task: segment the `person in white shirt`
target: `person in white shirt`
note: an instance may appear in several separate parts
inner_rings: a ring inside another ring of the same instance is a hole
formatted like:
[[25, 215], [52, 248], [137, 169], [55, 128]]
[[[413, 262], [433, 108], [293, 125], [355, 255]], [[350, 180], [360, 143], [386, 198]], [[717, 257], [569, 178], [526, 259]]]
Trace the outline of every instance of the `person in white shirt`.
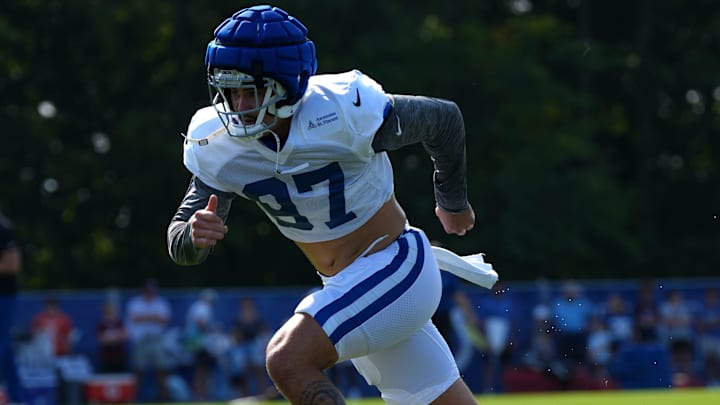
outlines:
[[207, 345], [207, 340], [214, 327], [213, 311], [213, 307], [217, 297], [217, 293], [211, 289], [204, 289], [200, 294], [197, 300], [193, 302], [187, 312], [184, 336], [185, 347], [193, 353], [193, 364], [192, 383], [194, 399], [200, 401], [208, 400], [211, 396], [209, 391], [211, 372], [216, 365], [217, 361], [209, 351]]
[[131, 365], [139, 383], [144, 382], [143, 377], [145, 372], [152, 371], [156, 374], [155, 384], [158, 395], [157, 399], [163, 401], [167, 400], [167, 393], [165, 382], [170, 364], [170, 359], [164, 348], [164, 335], [171, 317], [171, 307], [166, 299], [158, 295], [156, 280], [147, 280], [142, 290], [142, 294], [134, 297], [127, 303], [126, 320], [127, 330], [130, 342]]

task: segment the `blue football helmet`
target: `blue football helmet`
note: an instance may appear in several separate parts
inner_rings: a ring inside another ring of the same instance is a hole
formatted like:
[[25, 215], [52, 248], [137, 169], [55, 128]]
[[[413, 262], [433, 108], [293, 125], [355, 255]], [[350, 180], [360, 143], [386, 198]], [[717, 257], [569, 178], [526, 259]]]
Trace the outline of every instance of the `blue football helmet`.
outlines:
[[[293, 115], [308, 86], [308, 80], [317, 70], [315, 44], [307, 38], [307, 28], [299, 21], [280, 8], [262, 5], [242, 9], [220, 24], [214, 31], [214, 38], [208, 45], [205, 59], [211, 103], [215, 108], [230, 136], [253, 139], [262, 135], [276, 124], [278, 118], [287, 118]], [[231, 96], [232, 89], [254, 91], [257, 108], [250, 110], [234, 111]], [[263, 123], [267, 114], [274, 118], [270, 123]]]

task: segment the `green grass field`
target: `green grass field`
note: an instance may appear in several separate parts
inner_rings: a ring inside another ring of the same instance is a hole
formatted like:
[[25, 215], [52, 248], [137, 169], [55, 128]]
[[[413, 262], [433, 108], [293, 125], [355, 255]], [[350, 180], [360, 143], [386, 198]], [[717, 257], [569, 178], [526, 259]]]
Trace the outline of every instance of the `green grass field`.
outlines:
[[[648, 391], [644, 390], [630, 391], [595, 391], [552, 393], [483, 395], [476, 397], [481, 405], [681, 405], [685, 404], [700, 405], [715, 405], [720, 404], [720, 389], [678, 389], [676, 390], [664, 390]], [[348, 400], [348, 405], [385, 405], [381, 399], [365, 399], [363, 400]], [[271, 401], [267, 402], [247, 402], [248, 405], [273, 405], [288, 404], [284, 401]], [[194, 403], [191, 405], [224, 405], [227, 403]]]
[[640, 391], [594, 391], [561, 393], [525, 394], [513, 394], [493, 396], [481, 396], [477, 398], [481, 404], [500, 405], [606, 405], [670, 405], [691, 404], [695, 405], [702, 404], [720, 404], [720, 390], [695, 389], [691, 390], [682, 390]]

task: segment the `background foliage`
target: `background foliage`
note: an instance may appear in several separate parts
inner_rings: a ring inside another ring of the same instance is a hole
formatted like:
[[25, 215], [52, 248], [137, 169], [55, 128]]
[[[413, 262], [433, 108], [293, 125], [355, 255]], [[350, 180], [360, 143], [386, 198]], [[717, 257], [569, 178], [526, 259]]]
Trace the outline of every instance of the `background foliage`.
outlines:
[[[476, 229], [464, 238], [446, 236], [434, 216], [430, 160], [419, 145], [393, 154], [398, 196], [412, 222], [460, 253], [483, 251], [505, 279], [658, 277], [715, 275], [720, 267], [719, 209], [720, 95], [720, 3], [712, 1], [646, 0], [612, 1], [571, 0], [445, 1], [300, 0], [275, 2], [305, 23], [318, 47], [320, 73], [360, 69], [381, 82], [387, 91], [444, 97], [456, 101], [464, 111], [468, 135], [469, 193], [478, 217]], [[165, 229], [190, 179], [181, 161], [181, 136], [193, 112], [208, 102], [203, 69], [204, 49], [216, 24], [248, 2], [186, 0], [6, 0], [0, 10], [0, 116], [4, 131], [0, 152], [1, 210], [15, 221], [25, 249], [24, 288], [89, 288], [138, 285], [145, 277], [158, 277], [163, 285], [288, 285], [317, 283], [313, 269], [291, 242], [284, 240], [255, 207], [238, 200], [229, 219], [230, 235], [205, 264], [194, 268], [177, 267], [166, 256]]]

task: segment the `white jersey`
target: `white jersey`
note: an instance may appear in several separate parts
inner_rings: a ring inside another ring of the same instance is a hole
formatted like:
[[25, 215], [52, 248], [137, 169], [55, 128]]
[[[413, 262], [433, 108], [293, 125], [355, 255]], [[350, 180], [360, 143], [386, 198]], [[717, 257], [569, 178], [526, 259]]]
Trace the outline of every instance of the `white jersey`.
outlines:
[[[391, 100], [379, 84], [356, 70], [344, 73], [312, 76], [299, 108], [293, 116], [288, 139], [279, 153], [258, 140], [242, 140], [228, 136], [212, 105], [198, 110], [192, 118], [187, 137], [194, 140], [211, 139], [207, 142], [184, 142], [184, 165], [202, 182], [221, 191], [232, 192], [256, 202], [284, 235], [291, 240], [302, 242], [315, 242], [331, 240], [347, 235], [361, 226], [390, 198], [394, 188], [392, 167], [386, 152], [376, 153], [372, 147], [373, 137], [383, 121]], [[218, 136], [211, 136], [218, 131], [223, 132]]]
[[[158, 297], [147, 299], [141, 296], [131, 298], [127, 307], [127, 319], [126, 324], [131, 341], [136, 342], [147, 336], [161, 336], [164, 332], [167, 323], [170, 319], [171, 315], [171, 308], [168, 302], [164, 298]], [[138, 321], [133, 318], [138, 317], [146, 317], [151, 316], [165, 319], [165, 322], [151, 321], [144, 320]]]

